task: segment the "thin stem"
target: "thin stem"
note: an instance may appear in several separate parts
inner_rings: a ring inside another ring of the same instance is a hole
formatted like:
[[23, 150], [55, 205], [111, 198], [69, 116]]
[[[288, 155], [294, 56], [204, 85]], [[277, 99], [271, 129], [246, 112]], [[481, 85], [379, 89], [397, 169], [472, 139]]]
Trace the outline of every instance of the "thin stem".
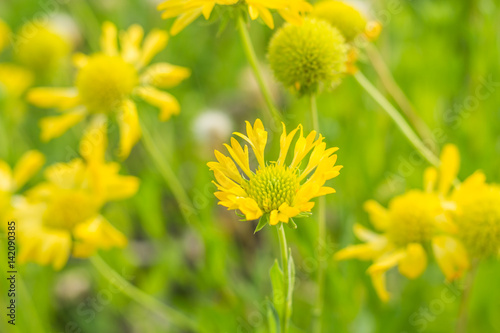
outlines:
[[155, 298], [147, 294], [131, 284], [109, 266], [107, 264], [100, 256], [97, 255], [90, 258], [90, 261], [100, 274], [105, 278], [125, 295], [166, 320], [181, 328], [188, 329], [199, 332], [201, 328], [190, 318], [173, 308], [159, 301]]
[[358, 83], [365, 89], [393, 120], [410, 142], [429, 163], [437, 167], [439, 166], [440, 162], [438, 157], [433, 152], [429, 150], [416, 134], [406, 121], [387, 99], [382, 95], [378, 89], [374, 87], [364, 75], [359, 70], [354, 76]]
[[[322, 316], [324, 304], [325, 267], [325, 255], [324, 253], [326, 241], [326, 221], [325, 198], [321, 196], [318, 200], [318, 261], [317, 284], [317, 294], [314, 312], [315, 323], [314, 330], [316, 332], [322, 332]], [[310, 94], [310, 105], [312, 121], [314, 130], [319, 133], [320, 129], [319, 124], [319, 119], [316, 96], [315, 94]]]
[[160, 173], [172, 192], [179, 206], [182, 215], [186, 222], [193, 225], [198, 228], [201, 228], [201, 224], [196, 215], [196, 210], [193, 205], [182, 184], [179, 180], [166, 159], [161, 153], [154, 140], [147, 126], [141, 122], [142, 138], [144, 146], [152, 158]]
[[404, 113], [419, 135], [423, 140], [430, 143], [433, 142], [431, 131], [425, 122], [419, 117], [411, 103], [405, 94], [395, 80], [391, 72], [386, 64], [377, 48], [372, 43], [367, 43], [365, 47], [370, 62], [380, 78], [382, 83], [389, 94], [392, 96], [399, 107]]
[[238, 20], [238, 29], [241, 41], [242, 41], [246, 57], [252, 69], [259, 87], [263, 96], [269, 112], [274, 121], [278, 123], [282, 121], [282, 116], [274, 106], [273, 100], [264, 80], [261, 70], [258, 63], [256, 54], [249, 34], [243, 17], [242, 15], [239, 15]]
[[477, 260], [473, 262], [471, 268], [466, 277], [465, 284], [463, 292], [459, 310], [459, 314], [456, 329], [456, 333], [466, 333], [467, 329], [468, 317], [468, 309], [470, 301], [471, 292], [477, 272], [478, 264]]
[[27, 287], [22, 277], [19, 275], [15, 278], [17, 278], [19, 285], [20, 289], [20, 293], [19, 293], [23, 303], [23, 309], [27, 309], [27, 318], [31, 328], [35, 328], [37, 332], [41, 333], [46, 332], [45, 327], [42, 323], [32, 299], [29, 294]]
[[283, 223], [281, 223], [277, 228], [280, 247], [281, 257], [282, 269], [284, 273], [283, 307], [281, 322], [281, 333], [287, 333], [289, 326], [289, 319], [291, 315], [292, 305], [292, 298], [289, 291], [290, 289], [290, 275], [288, 259], [288, 250], [285, 231], [284, 230]]

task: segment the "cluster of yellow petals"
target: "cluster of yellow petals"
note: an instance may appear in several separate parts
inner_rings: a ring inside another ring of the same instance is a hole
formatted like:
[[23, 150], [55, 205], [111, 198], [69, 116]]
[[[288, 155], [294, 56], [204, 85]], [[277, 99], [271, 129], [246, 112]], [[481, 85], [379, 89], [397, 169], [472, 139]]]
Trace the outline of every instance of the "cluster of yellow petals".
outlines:
[[[260, 119], [256, 119], [253, 127], [248, 121], [246, 127], [246, 135], [236, 132], [235, 135], [243, 139], [247, 143], [242, 147], [238, 141], [233, 137], [230, 145], [226, 144], [229, 157], [216, 150], [215, 155], [218, 161], [207, 164], [214, 173], [218, 190], [215, 194], [219, 200], [219, 204], [226, 207], [230, 210], [239, 210], [244, 214], [247, 220], [254, 220], [268, 214], [270, 224], [275, 225], [280, 222], [287, 223], [289, 219], [304, 213], [310, 212], [314, 205], [313, 198], [336, 192], [333, 188], [324, 186], [326, 181], [337, 176], [342, 166], [335, 165], [337, 158], [336, 152], [338, 148], [327, 148], [322, 136], [316, 139], [317, 134], [314, 130], [304, 137], [301, 124], [288, 134], [283, 123], [283, 132], [280, 138], [280, 152], [277, 161], [267, 162], [265, 156], [265, 150], [268, 135]], [[248, 144], [252, 148], [258, 164], [257, 170], [253, 171], [250, 162]], [[290, 164], [286, 163], [288, 153], [294, 139], [298, 134]], [[307, 165], [304, 161], [309, 154]]]
[[368, 270], [377, 293], [382, 300], [387, 301], [389, 297], [385, 281], [385, 274], [390, 268], [398, 266], [400, 273], [407, 277], [412, 279], [421, 275], [427, 267], [428, 255], [425, 250], [429, 244], [435, 258], [445, 277], [450, 281], [460, 277], [469, 267], [469, 261], [466, 249], [457, 236], [457, 227], [451, 217], [450, 209], [454, 206], [449, 200], [449, 192], [458, 172], [458, 151], [454, 145], [446, 145], [441, 155], [441, 165], [439, 169], [429, 168], [424, 173], [424, 190], [412, 190], [391, 200], [388, 210], [372, 200], [365, 203], [365, 209], [368, 213], [372, 223], [381, 234], [373, 232], [357, 224], [354, 228], [354, 234], [365, 243], [350, 246], [336, 253], [335, 258], [341, 260], [356, 258], [363, 260], [370, 260], [374, 262]]
[[[28, 101], [41, 108], [56, 108], [62, 115], [43, 118], [40, 123], [42, 140], [48, 141], [61, 135], [88, 116], [116, 114], [120, 130], [120, 156], [125, 159], [142, 135], [137, 108], [131, 97], [138, 96], [146, 102], [160, 109], [159, 120], [164, 121], [180, 112], [180, 105], [174, 96], [160, 89], [170, 88], [190, 76], [189, 69], [162, 62], [147, 66], [156, 54], [166, 47], [168, 40], [167, 32], [155, 29], [143, 38], [144, 30], [138, 25], [133, 25], [126, 31], [118, 32], [116, 26], [109, 22], [104, 22], [101, 40], [101, 53], [88, 56], [78, 53], [73, 56], [74, 63], [78, 70], [73, 88], [34, 88], [28, 92]], [[117, 47], [119, 38], [121, 48]]]
[[14, 204], [14, 215], [18, 224], [20, 248], [19, 259], [20, 263], [33, 262], [43, 265], [51, 265], [56, 269], [63, 268], [70, 256], [85, 258], [91, 256], [97, 249], [108, 249], [114, 247], [124, 247], [127, 243], [126, 237], [109, 223], [99, 212], [105, 203], [130, 197], [138, 191], [139, 181], [136, 177], [119, 175], [120, 164], [116, 163], [107, 163], [104, 158], [107, 144], [106, 121], [101, 118], [94, 121], [80, 142], [80, 153], [83, 158], [77, 158], [67, 163], [57, 163], [47, 168], [44, 173], [46, 180], [27, 191], [24, 197], [18, 198]]
[[[201, 15], [203, 15], [205, 19], [209, 19], [215, 5], [236, 5], [240, 0], [168, 0], [158, 5], [158, 10], [163, 11], [162, 18], [167, 19], [177, 17], [170, 31], [171, 35], [176, 35]], [[288, 22], [295, 24], [302, 24], [302, 14], [312, 11], [312, 6], [307, 1], [301, 0], [245, 0], [244, 2], [247, 7], [251, 19], [254, 20], [260, 17], [269, 28], [274, 29], [274, 21], [270, 9], [277, 10], [282, 17]]]

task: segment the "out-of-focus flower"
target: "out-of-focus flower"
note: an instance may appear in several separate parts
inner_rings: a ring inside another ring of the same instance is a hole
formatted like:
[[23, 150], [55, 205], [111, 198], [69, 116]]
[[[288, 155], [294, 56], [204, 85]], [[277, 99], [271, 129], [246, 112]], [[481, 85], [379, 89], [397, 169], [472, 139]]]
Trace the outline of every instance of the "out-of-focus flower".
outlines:
[[0, 19], [0, 53], [10, 42], [10, 37], [11, 31], [9, 27], [5, 22]]
[[38, 26], [30, 22], [23, 26], [17, 34], [15, 43], [13, 44], [14, 48], [15, 56], [19, 63], [33, 71], [44, 75], [58, 68], [69, 55], [71, 51], [71, 45], [62, 35], [44, 26]]
[[233, 129], [233, 124], [231, 119], [226, 112], [215, 110], [205, 110], [195, 120], [193, 126], [193, 134], [198, 143], [206, 146], [213, 147], [222, 143], [231, 133]]
[[45, 158], [43, 154], [34, 150], [32, 150], [25, 153], [18, 161], [13, 169], [4, 161], [0, 160], [0, 217], [3, 223], [11, 218], [11, 201], [13, 194], [19, 190], [33, 177], [36, 172], [38, 172], [45, 162]]
[[99, 212], [102, 206], [107, 202], [124, 199], [133, 196], [138, 189], [139, 181], [136, 177], [119, 175], [120, 164], [116, 163], [106, 163], [105, 154], [107, 143], [106, 123], [104, 119], [94, 120], [80, 143], [80, 153], [84, 159], [78, 158], [66, 163], [58, 163], [47, 168], [44, 173], [46, 180], [29, 190], [24, 198], [16, 206], [15, 216], [20, 226], [20, 263], [33, 262], [43, 265], [51, 265], [56, 269], [62, 268], [70, 256], [81, 258], [89, 257], [99, 249], [109, 249], [113, 247], [124, 247], [127, 243], [126, 237], [109, 223]]
[[[365, 203], [365, 207], [375, 228], [384, 234], [379, 234], [371, 231], [357, 224], [354, 228], [354, 234], [365, 243], [350, 246], [336, 253], [335, 258], [341, 260], [355, 258], [375, 261], [368, 270], [378, 295], [384, 302], [390, 298], [385, 285], [385, 272], [393, 267], [398, 266], [400, 273], [409, 278], [416, 278], [424, 272], [427, 266], [427, 258], [426, 245], [430, 244], [438, 264], [448, 280], [453, 280], [461, 276], [470, 267], [466, 251], [463, 245], [452, 235], [456, 233], [456, 227], [452, 222], [448, 213], [447, 193], [455, 177], [452, 146], [446, 146], [441, 156], [441, 166], [440, 170], [429, 168], [424, 175], [425, 191], [417, 190], [412, 190], [391, 200], [387, 209], [372, 200]], [[435, 190], [436, 183], [439, 187]]]
[[10, 63], [0, 63], [0, 97], [5, 96], [9, 98], [19, 98], [26, 90], [26, 89], [32, 85], [34, 78], [33, 73], [24, 68]]
[[340, 30], [348, 43], [353, 42], [355, 38], [363, 34], [371, 40], [376, 39], [376, 38], [380, 32], [381, 27], [379, 23], [375, 22], [368, 22], [365, 16], [358, 10], [352, 6], [341, 1], [331, 0], [324, 0], [315, 4], [311, 15], [319, 19], [324, 20]]
[[[168, 0], [158, 5], [158, 10], [163, 11], [162, 18], [166, 19], [170, 18], [177, 17], [170, 31], [171, 35], [176, 35], [197, 18], [202, 15], [208, 20], [215, 5], [235, 5], [240, 1], [236, 0]], [[245, 0], [244, 4], [248, 7], [248, 11], [251, 19], [254, 20], [260, 17], [269, 28], [274, 29], [274, 21], [270, 9], [277, 10], [282, 17], [287, 21], [294, 24], [301, 24], [303, 14], [312, 10], [312, 6], [307, 1], [301, 0]]]
[[58, 13], [51, 16], [49, 23], [49, 29], [59, 34], [68, 41], [74, 46], [80, 44], [82, 38], [80, 29], [72, 16], [64, 13]]
[[45, 108], [56, 108], [64, 114], [45, 118], [40, 121], [42, 140], [48, 141], [61, 135], [88, 116], [102, 115], [109, 116], [116, 115], [120, 130], [120, 156], [125, 159], [141, 136], [140, 124], [136, 106], [132, 99], [133, 96], [138, 96], [148, 103], [161, 109], [159, 119], [163, 121], [180, 112], [180, 105], [173, 95], [157, 88], [171, 88], [190, 76], [190, 69], [172, 65], [168, 63], [156, 63], [145, 68], [157, 53], [164, 49], [168, 40], [168, 34], [160, 30], [153, 30], [143, 39], [143, 29], [138, 25], [133, 25], [120, 35], [121, 50], [118, 49], [117, 40], [118, 32], [116, 26], [107, 21], [103, 26], [101, 41], [102, 52], [91, 55], [75, 54], [74, 62], [78, 69], [74, 88], [35, 88], [29, 91], [28, 100], [34, 105]]
[[[218, 162], [211, 162], [207, 164], [213, 172], [217, 181], [216, 185], [219, 191], [215, 193], [220, 205], [224, 206], [231, 210], [239, 210], [247, 220], [252, 220], [264, 218], [256, 229], [258, 231], [267, 224], [275, 225], [281, 222], [286, 223], [290, 221], [295, 225], [292, 218], [307, 216], [314, 205], [313, 198], [336, 192], [333, 188], [324, 186], [326, 181], [337, 176], [342, 166], [336, 166], [337, 155], [333, 153], [339, 148], [327, 148], [322, 136], [316, 139], [317, 134], [314, 130], [304, 137], [301, 124], [287, 135], [284, 123], [283, 132], [280, 139], [280, 153], [277, 161], [267, 161], [264, 152], [267, 142], [267, 134], [260, 119], [257, 119], [253, 126], [247, 121], [246, 129], [247, 135], [237, 132], [233, 133], [247, 142], [252, 149], [259, 165], [257, 170], [253, 171], [250, 166], [248, 146], [242, 147], [235, 138], [231, 138], [231, 145], [225, 145], [231, 157], [226, 156], [216, 150], [215, 155]], [[298, 134], [290, 164], [286, 163], [288, 152], [297, 132]], [[306, 164], [306, 158], [309, 154], [309, 158]]]
[[270, 64], [275, 76], [285, 87], [295, 89], [299, 94], [314, 93], [323, 88], [331, 88], [340, 81], [341, 75], [345, 73], [347, 58], [347, 47], [340, 32], [325, 22], [313, 19], [306, 19], [301, 26], [287, 24], [276, 32], [270, 43], [268, 57]]

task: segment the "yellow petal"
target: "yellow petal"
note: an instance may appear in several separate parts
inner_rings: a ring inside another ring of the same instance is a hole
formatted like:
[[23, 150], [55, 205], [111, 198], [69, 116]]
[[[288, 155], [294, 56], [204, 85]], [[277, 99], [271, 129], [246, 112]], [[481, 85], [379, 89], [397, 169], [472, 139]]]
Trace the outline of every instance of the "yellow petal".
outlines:
[[462, 243], [450, 236], [443, 235], [437, 236], [432, 239], [432, 248], [437, 262], [447, 280], [452, 281], [462, 276], [465, 271], [469, 269], [469, 262], [467, 253]]
[[389, 216], [388, 211], [377, 202], [373, 200], [368, 200], [363, 207], [365, 211], [369, 214], [370, 220], [377, 230], [386, 230], [388, 226], [390, 220]]
[[0, 191], [9, 192], [13, 191], [13, 189], [15, 186], [12, 175], [12, 171], [10, 166], [4, 161], [0, 160]]
[[136, 63], [139, 59], [141, 55], [141, 51], [140, 46], [144, 35], [144, 31], [142, 27], [138, 24], [134, 24], [129, 27], [127, 31], [121, 32], [120, 37], [121, 47], [122, 49], [121, 53], [124, 60], [129, 63]]
[[296, 133], [302, 125], [300, 125], [295, 129], [287, 135], [286, 131], [286, 127], [284, 123], [282, 123], [283, 130], [280, 139], [280, 152], [279, 156], [278, 161], [277, 160], [278, 165], [284, 165], [291, 143]]
[[200, 8], [183, 14], [178, 17], [171, 28], [170, 33], [173, 37], [174, 36], [184, 29], [186, 27], [202, 14], [202, 9]]
[[349, 246], [339, 251], [334, 255], [334, 259], [339, 261], [344, 260], [351, 259], [370, 260], [375, 258], [379, 255], [378, 248], [374, 247], [375, 243], [364, 243], [362, 244], [358, 244]]
[[279, 223], [278, 214], [278, 210], [272, 210], [270, 214], [270, 225], [275, 225]]
[[234, 160], [240, 167], [245, 174], [249, 177], [251, 177], [253, 173], [250, 169], [249, 164], [249, 159], [248, 146], [245, 145], [243, 149], [237, 140], [231, 137], [231, 146], [224, 144], [229, 153]]
[[427, 266], [427, 257], [426, 253], [424, 249], [420, 243], [409, 243], [406, 249], [405, 256], [400, 260], [399, 265], [399, 270], [401, 274], [411, 279], [417, 278], [419, 276], [424, 272]]
[[205, 19], [208, 20], [215, 5], [215, 0], [214, 2], [210, 2], [204, 5], [203, 8], [202, 12]]
[[45, 142], [49, 141], [54, 138], [58, 137], [65, 133], [68, 129], [72, 127], [84, 119], [86, 115], [86, 111], [79, 109], [64, 114], [60, 116], [55, 116], [42, 118], [39, 123], [41, 128], [41, 140]]
[[381, 235], [374, 232], [357, 223], [353, 226], [354, 234], [355, 234], [357, 238], [363, 241], [368, 242], [375, 241], [381, 239]]
[[28, 180], [32, 178], [35, 173], [38, 172], [45, 162], [45, 158], [43, 154], [35, 150], [32, 150], [25, 153], [17, 163], [14, 169], [13, 174], [13, 179], [15, 188], [18, 189], [22, 187]]
[[145, 72], [141, 77], [141, 82], [145, 85], [151, 85], [156, 87], [165, 89], [170, 88], [176, 86], [181, 82], [186, 79], [191, 75], [191, 71], [188, 68], [177, 66], [172, 65], [168, 63], [157, 63], [148, 67]]
[[438, 191], [445, 196], [448, 192], [452, 183], [456, 178], [458, 174], [459, 166], [459, 152], [456, 146], [451, 144], [444, 145], [441, 155], [440, 176], [438, 187]]
[[100, 43], [101, 49], [103, 53], [110, 56], [114, 56], [118, 54], [117, 39], [117, 30], [116, 26], [112, 23], [107, 21], [102, 24], [102, 33]]
[[376, 272], [378, 273], [370, 274], [374, 288], [376, 292], [379, 297], [383, 302], [387, 302], [390, 298], [390, 295], [387, 290], [386, 285], [386, 276], [384, 272]]
[[157, 29], [153, 29], [145, 38], [140, 59], [138, 65], [140, 68], [150, 63], [154, 56], [158, 53], [165, 48], [168, 42], [168, 33], [165, 31]]
[[108, 143], [107, 138], [107, 120], [106, 116], [102, 115], [95, 115], [90, 123], [85, 130], [84, 134], [80, 142], [79, 151], [81, 156], [84, 157], [87, 162], [94, 161], [103, 162], [105, 158], [105, 154], [107, 147]]
[[368, 268], [368, 273], [372, 274], [380, 272], [384, 272], [396, 266], [406, 255], [405, 251], [403, 250], [397, 250], [379, 258], [377, 261]]
[[425, 170], [424, 175], [424, 190], [427, 192], [433, 192], [435, 188], [437, 182], [438, 174], [438, 170], [433, 167], [429, 167]]
[[160, 108], [160, 112], [159, 119], [162, 121], [167, 121], [173, 115], [178, 115], [180, 112], [180, 107], [179, 103], [175, 97], [170, 94], [163, 91], [158, 90], [152, 87], [138, 87], [137, 90], [137, 94], [148, 103], [159, 108]]
[[141, 136], [141, 130], [137, 111], [136, 106], [134, 102], [130, 100], [126, 100], [123, 104], [121, 113], [118, 118], [118, 122], [120, 130], [120, 151], [119, 153], [121, 158], [124, 159], [128, 157], [133, 146], [137, 143]]
[[247, 220], [253, 220], [257, 219], [261, 217], [263, 213], [259, 207], [256, 201], [250, 198], [238, 198], [237, 202], [239, 206], [239, 210], [245, 215]]
[[42, 108], [57, 108], [61, 110], [65, 110], [76, 106], [80, 103], [77, 90], [73, 88], [34, 88], [28, 91], [27, 100], [32, 104]]

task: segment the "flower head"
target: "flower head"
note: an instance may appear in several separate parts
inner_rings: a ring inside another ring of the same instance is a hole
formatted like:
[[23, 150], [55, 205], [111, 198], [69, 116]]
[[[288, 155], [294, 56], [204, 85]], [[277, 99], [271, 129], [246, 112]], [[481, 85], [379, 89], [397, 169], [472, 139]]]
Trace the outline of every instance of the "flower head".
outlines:
[[35, 26], [33, 23], [29, 22], [20, 29], [15, 46], [15, 55], [19, 63], [33, 71], [40, 73], [47, 73], [57, 68], [69, 56], [71, 49], [70, 43], [60, 34], [50, 29], [43, 26]]
[[354, 234], [365, 243], [350, 246], [336, 253], [335, 257], [338, 261], [353, 258], [375, 261], [368, 270], [378, 295], [382, 300], [387, 301], [390, 297], [385, 285], [385, 272], [393, 267], [398, 266], [400, 273], [412, 279], [421, 275], [426, 270], [428, 254], [426, 248], [430, 246], [438, 264], [448, 280], [459, 278], [469, 266], [466, 250], [458, 239], [452, 236], [456, 231], [456, 227], [452, 222], [447, 211], [446, 195], [455, 176], [453, 172], [454, 166], [450, 161], [453, 152], [451, 146], [446, 146], [441, 156], [441, 167], [439, 171], [432, 168], [428, 169], [424, 175], [425, 191], [419, 190], [412, 190], [391, 200], [387, 209], [372, 200], [366, 202], [364, 208], [368, 213], [372, 223], [382, 234], [375, 233], [359, 225], [355, 225]]
[[157, 53], [166, 46], [168, 39], [167, 33], [160, 30], [153, 30], [143, 39], [143, 29], [138, 25], [134, 25], [120, 35], [121, 50], [117, 43], [118, 31], [112, 23], [106, 22], [103, 26], [101, 41], [102, 52], [88, 56], [81, 54], [74, 55], [74, 62], [78, 69], [74, 88], [35, 88], [29, 91], [28, 100], [39, 107], [56, 108], [64, 114], [45, 118], [40, 121], [42, 131], [41, 136], [45, 142], [59, 136], [88, 116], [103, 115], [108, 116], [115, 115], [118, 121], [120, 130], [120, 154], [123, 158], [127, 157], [141, 135], [138, 113], [132, 97], [138, 96], [148, 103], [160, 108], [160, 120], [165, 121], [180, 111], [179, 103], [173, 96], [158, 88], [169, 88], [176, 85], [191, 75], [188, 69], [166, 63], [157, 63], [146, 67]]
[[336, 28], [331, 27], [328, 23], [312, 19], [306, 19], [301, 26], [287, 24], [275, 33], [269, 45], [268, 59], [275, 76], [284, 86], [294, 89], [301, 94], [316, 92], [321, 88], [329, 88], [338, 82], [346, 69], [347, 55], [347, 48], [344, 42], [344, 38]]
[[106, 163], [104, 154], [106, 149], [106, 124], [103, 118], [93, 122], [81, 141], [80, 152], [83, 158], [77, 158], [67, 163], [58, 163], [47, 168], [44, 173], [46, 180], [28, 191], [25, 198], [17, 202], [15, 215], [21, 227], [20, 241], [21, 249], [19, 256], [20, 262], [35, 262], [41, 265], [51, 265], [56, 269], [62, 268], [70, 256], [85, 258], [91, 256], [97, 249], [108, 249], [114, 247], [124, 247], [127, 241], [124, 235], [113, 227], [99, 212], [105, 203], [130, 197], [136, 193], [139, 183], [136, 177], [118, 175], [120, 167], [118, 163]]
[[[314, 130], [304, 137], [301, 124], [287, 135], [284, 123], [283, 132], [280, 139], [280, 152], [277, 161], [268, 162], [265, 157], [265, 149], [267, 142], [267, 134], [261, 121], [257, 119], [252, 127], [248, 121], [246, 127], [247, 135], [238, 132], [233, 133], [248, 143], [242, 147], [235, 138], [231, 138], [231, 145], [225, 145], [231, 158], [215, 150], [216, 161], [207, 164], [214, 173], [218, 190], [215, 194], [219, 200], [219, 204], [226, 207], [230, 210], [239, 210], [247, 220], [253, 220], [265, 217], [257, 227], [257, 231], [267, 224], [275, 225], [280, 222], [287, 223], [293, 218], [307, 215], [314, 206], [313, 198], [335, 192], [333, 188], [324, 186], [326, 181], [337, 176], [342, 166], [335, 166], [337, 156], [335, 152], [338, 148], [327, 148], [322, 136], [316, 139], [317, 134]], [[250, 167], [248, 144], [251, 147], [257, 160], [258, 166], [256, 170]], [[293, 152], [290, 163], [286, 162], [291, 145], [297, 135]], [[305, 161], [309, 154], [309, 160]]]
[[[177, 18], [170, 30], [171, 35], [176, 35], [192, 22], [202, 15], [208, 20], [215, 5], [236, 5], [240, 0], [168, 0], [158, 5], [158, 10], [163, 11], [162, 18], [166, 19], [176, 17]], [[253, 21], [259, 17], [261, 17], [265, 24], [272, 29], [274, 29], [274, 21], [270, 9], [277, 10], [282, 17], [287, 21], [294, 24], [301, 24], [303, 14], [312, 10], [312, 6], [307, 1], [301, 0], [245, 0], [244, 3], [248, 8], [249, 15]]]
[[331, 0], [324, 0], [315, 4], [311, 15], [319, 19], [324, 20], [340, 30], [347, 42], [351, 42], [359, 35], [364, 32], [367, 25], [367, 20], [357, 9], [341, 1]]

